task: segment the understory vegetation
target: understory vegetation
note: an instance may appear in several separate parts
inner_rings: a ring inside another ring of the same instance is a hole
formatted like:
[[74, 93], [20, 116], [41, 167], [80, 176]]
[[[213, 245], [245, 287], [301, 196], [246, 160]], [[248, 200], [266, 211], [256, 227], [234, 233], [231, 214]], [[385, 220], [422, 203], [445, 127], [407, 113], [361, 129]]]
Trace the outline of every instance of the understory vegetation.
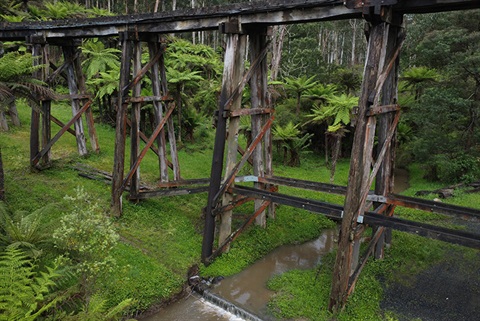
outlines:
[[[60, 77], [47, 83], [30, 77], [43, 67], [23, 42], [0, 42], [0, 320], [115, 320], [136, 317], [146, 311], [155, 310], [185, 292], [188, 271], [196, 266], [202, 277], [229, 276], [239, 272], [277, 247], [286, 244], [299, 244], [316, 238], [326, 229], [335, 228], [335, 223], [321, 215], [280, 205], [276, 209], [276, 218], [269, 218], [266, 228], [250, 227], [232, 243], [230, 250], [206, 267], [200, 262], [206, 193], [157, 198], [133, 202], [123, 199], [123, 216], [114, 218], [110, 216], [111, 186], [106, 176], [84, 175], [98, 171], [112, 173], [121, 50], [117, 41], [93, 38], [82, 40], [80, 48], [87, 90], [91, 95], [100, 152], [78, 157], [75, 137], [67, 131], [51, 149], [51, 162], [39, 170], [30, 168], [29, 132], [32, 109], [39, 110], [38, 99], [52, 99], [52, 115], [65, 124], [72, 118], [71, 105], [57, 98], [69, 92], [67, 83]], [[466, 185], [480, 180], [480, 10], [405, 17], [409, 35], [401, 55], [398, 102], [403, 115], [398, 127], [396, 165], [409, 171], [409, 187], [401, 193], [414, 197], [418, 191], [435, 191], [448, 185], [455, 195], [443, 202], [480, 209], [480, 193], [467, 193]], [[275, 112], [272, 134], [275, 175], [303, 180], [347, 185], [353, 132], [352, 113], [358, 101], [366, 45], [360, 20], [274, 27], [274, 44], [282, 43], [288, 50], [272, 49], [272, 56], [281, 54], [281, 63], [271, 66], [268, 90]], [[223, 38], [214, 31], [165, 36], [161, 45], [168, 46], [164, 56], [169, 98], [175, 101], [174, 124], [182, 179], [210, 178], [215, 129], [213, 125], [221, 87], [224, 47]], [[334, 317], [341, 321], [364, 320], [398, 320], [396, 313], [380, 308], [385, 289], [395, 282], [414, 284], [416, 275], [433, 264], [449, 260], [448, 253], [455, 252], [460, 264], [478, 266], [478, 251], [395, 231], [384, 260], [369, 260], [345, 309]], [[327, 312], [335, 253], [324, 256], [316, 269], [291, 271], [271, 279], [267, 285], [276, 293], [268, 307], [278, 319], [327, 320], [333, 317]], [[94, 17], [121, 13], [166, 11], [167, 1], [108, 1], [86, 2], [87, 8], [69, 1], [41, 2], [0, 0], [0, 22], [12, 22]], [[459, 224], [445, 216], [411, 209], [397, 208], [395, 215], [406, 219], [458, 229], [469, 229], [468, 223]], [[158, 183], [158, 156], [148, 152], [141, 164], [141, 183], [150, 188]], [[343, 205], [343, 196], [281, 186], [280, 193]], [[156, 126], [153, 102], [142, 105], [140, 128], [148, 137]], [[252, 139], [251, 119], [241, 116], [239, 142], [244, 149]], [[253, 211], [253, 204], [248, 203], [235, 209], [232, 229], [238, 228]], [[65, 62], [61, 51], [51, 45], [50, 60], [59, 67]], [[142, 80], [142, 96], [154, 96], [150, 78]], [[251, 108], [248, 85], [242, 97], [242, 108]], [[198, 2], [179, 1], [178, 8], [199, 7]], [[142, 46], [142, 65], [149, 61], [148, 47]], [[226, 0], [203, 1], [207, 5], [225, 4]], [[240, 174], [250, 174], [248, 168], [240, 170]]]
[[[76, 154], [74, 137], [65, 136], [52, 150], [53, 162], [51, 168], [33, 173], [28, 167], [28, 145], [17, 143], [27, 136], [28, 126], [19, 127], [0, 136], [6, 173], [6, 212], [18, 214], [10, 217], [33, 229], [29, 239], [18, 240], [16, 248], [26, 250], [21, 259], [32, 263], [31, 275], [44, 275], [46, 285], [42, 288], [50, 297], [31, 297], [40, 307], [55, 306], [56, 315], [64, 316], [74, 311], [66, 299], [75, 292], [103, 302], [99, 319], [105, 318], [106, 313], [119, 305], [124, 306], [123, 312], [135, 313], [146, 310], [182, 291], [185, 284], [187, 270], [194, 265], [199, 265], [202, 276], [227, 276], [237, 273], [279, 245], [303, 242], [317, 237], [323, 229], [333, 227], [334, 223], [319, 215], [283, 206], [278, 206], [276, 219], [269, 221], [267, 229], [250, 228], [233, 244], [230, 252], [220, 257], [208, 267], [200, 266], [199, 257], [203, 225], [202, 208], [206, 203], [206, 195], [202, 194], [149, 200], [138, 203], [124, 202], [124, 216], [112, 222], [119, 239], [113, 236], [109, 258], [97, 256], [99, 251], [103, 256], [106, 252], [97, 247], [93, 257], [88, 254], [88, 247], [77, 251], [75, 255], [67, 256], [73, 250], [62, 250], [52, 237], [68, 229], [65, 224], [72, 219], [78, 200], [72, 203], [72, 198], [82, 198], [90, 213], [108, 214], [111, 187], [104, 182], [83, 178], [75, 168], [80, 164], [106, 170], [112, 165], [113, 141], [114, 133], [110, 126], [99, 124], [97, 128], [102, 148], [101, 153], [80, 159]], [[339, 320], [384, 320], [389, 314], [381, 311], [379, 305], [382, 295], [381, 279], [394, 280], [402, 275], [404, 282], [428, 266], [443, 259], [447, 251], [453, 249], [475, 258], [470, 251], [440, 242], [425, 239], [399, 232], [394, 234], [392, 248], [388, 250], [385, 260], [368, 262], [345, 311], [339, 315]], [[269, 286], [278, 293], [269, 306], [276, 316], [286, 318], [303, 317], [314, 320], [325, 320], [334, 254], [324, 257], [321, 265], [310, 271], [291, 271], [270, 281]], [[318, 156], [305, 152], [301, 168], [285, 166], [279, 157], [276, 166], [276, 175], [318, 181], [329, 181], [329, 169], [318, 165]], [[179, 152], [186, 178], [207, 177], [211, 149], [196, 148], [195, 144]], [[404, 193], [413, 196], [416, 190], [431, 190], [439, 188], [442, 184], [429, 182], [422, 178], [420, 166], [411, 166], [410, 170], [412, 187]], [[396, 212], [403, 217], [429, 223], [450, 225], [444, 216], [412, 210], [400, 209]], [[301, 190], [283, 187], [280, 192], [339, 204], [343, 203], [343, 196]], [[480, 206], [479, 194], [467, 194], [460, 190], [448, 201], [459, 205]], [[348, 174], [348, 160], [341, 160], [338, 165], [336, 183], [346, 185]], [[235, 224], [239, 224], [252, 209], [247, 205], [242, 207], [236, 215]], [[67, 118], [70, 111], [66, 105], [57, 105], [56, 111], [60, 118]], [[22, 122], [28, 124], [29, 108], [22, 104], [19, 109]], [[96, 243], [93, 235], [87, 235], [86, 239], [72, 242]], [[15, 240], [2, 238], [2, 244], [10, 249]], [[156, 159], [147, 157], [145, 167], [154, 166]], [[107, 273], [96, 273], [102, 264], [108, 265]], [[39, 208], [42, 214], [38, 222], [33, 218]], [[62, 261], [57, 258], [60, 254], [67, 255]], [[74, 264], [71, 259], [77, 260], [84, 265]], [[96, 282], [88, 282], [93, 276]], [[7, 232], [2, 224], [3, 233]]]

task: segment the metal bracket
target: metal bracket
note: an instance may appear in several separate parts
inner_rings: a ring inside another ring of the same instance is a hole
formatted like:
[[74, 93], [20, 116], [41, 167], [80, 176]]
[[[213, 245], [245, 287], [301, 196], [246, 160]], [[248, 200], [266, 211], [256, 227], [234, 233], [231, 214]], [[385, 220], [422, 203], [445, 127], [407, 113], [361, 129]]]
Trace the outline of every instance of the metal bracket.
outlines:
[[245, 176], [235, 177], [235, 182], [258, 182], [259, 180], [260, 179], [256, 176], [251, 175], [249, 176]]
[[[357, 223], [362, 224], [363, 224], [364, 218], [364, 216], [363, 215], [359, 215], [357, 218]], [[343, 219], [344, 213], [344, 211], [342, 211], [340, 215], [340, 218]]]
[[386, 197], [381, 195], [369, 194], [367, 197], [367, 201], [369, 201], [381, 203], [385, 203], [387, 202], [387, 198]]

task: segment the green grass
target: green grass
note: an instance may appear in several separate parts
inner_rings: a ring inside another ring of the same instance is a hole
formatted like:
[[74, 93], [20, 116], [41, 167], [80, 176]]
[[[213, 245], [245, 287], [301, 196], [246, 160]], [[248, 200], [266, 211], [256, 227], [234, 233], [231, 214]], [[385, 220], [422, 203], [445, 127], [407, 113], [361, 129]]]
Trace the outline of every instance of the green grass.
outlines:
[[[112, 306], [127, 298], [135, 298], [134, 309], [143, 310], [163, 300], [167, 300], [182, 290], [188, 269], [198, 263], [203, 276], [233, 275], [282, 244], [300, 243], [316, 238], [326, 228], [331, 228], [334, 224], [323, 216], [285, 206], [278, 206], [276, 219], [268, 221], [267, 229], [249, 228], [232, 244], [230, 252], [220, 257], [208, 267], [200, 265], [200, 257], [203, 226], [202, 209], [206, 204], [206, 193], [186, 196], [150, 199], [137, 204], [125, 201], [123, 216], [114, 221], [121, 238], [120, 243], [113, 251], [118, 267], [112, 274], [99, 280], [97, 286], [107, 297]], [[78, 157], [74, 137], [67, 132], [52, 149], [52, 167], [41, 171], [31, 171], [29, 167], [29, 126], [30, 108], [20, 104], [19, 111], [23, 126], [0, 135], [6, 178], [6, 190], [7, 204], [10, 209], [32, 211], [51, 203], [56, 204], [46, 219], [56, 221], [68, 210], [65, 206], [64, 195], [74, 195], [76, 186], [82, 186], [108, 215], [111, 191], [109, 184], [80, 177], [74, 167], [78, 163], [109, 172], [113, 169], [114, 129], [106, 125], [96, 124], [101, 152], [83, 157]], [[407, 276], [421, 271], [430, 265], [443, 259], [444, 252], [451, 249], [464, 252], [467, 258], [475, 259], [475, 252], [399, 232], [394, 234], [393, 244], [384, 261], [370, 261], [361, 276], [345, 311], [338, 316], [339, 320], [382, 320], [390, 318], [378, 309], [382, 293], [379, 279], [394, 281], [402, 278], [406, 283], [410, 280]], [[325, 320], [331, 317], [326, 310], [330, 288], [334, 253], [325, 257], [318, 268], [310, 271], [292, 271], [271, 280], [270, 287], [278, 293], [269, 308], [279, 317]], [[211, 140], [186, 143], [179, 151], [182, 178], [204, 178], [210, 175], [212, 151]], [[275, 175], [329, 183], [329, 171], [323, 164], [323, 157], [305, 152], [298, 168], [284, 166], [279, 159], [275, 163]], [[344, 196], [320, 193], [287, 187], [280, 187], [282, 193], [339, 204], [343, 204]], [[152, 152], [148, 153], [141, 166], [142, 180], [153, 185], [158, 179], [158, 163]], [[436, 189], [443, 186], [423, 181], [420, 166], [412, 166], [410, 170], [412, 187], [404, 193], [413, 196], [417, 190]], [[438, 223], [446, 222], [444, 216], [407, 209], [398, 209], [399, 216], [420, 221]], [[480, 207], [480, 196], [459, 191], [448, 202], [453, 204]], [[341, 160], [336, 169], [335, 184], [346, 185], [348, 176], [349, 160]], [[238, 227], [252, 210], [252, 204], [247, 204], [234, 211], [234, 227]], [[71, 114], [70, 107], [64, 103], [51, 108], [57, 118], [67, 121]]]

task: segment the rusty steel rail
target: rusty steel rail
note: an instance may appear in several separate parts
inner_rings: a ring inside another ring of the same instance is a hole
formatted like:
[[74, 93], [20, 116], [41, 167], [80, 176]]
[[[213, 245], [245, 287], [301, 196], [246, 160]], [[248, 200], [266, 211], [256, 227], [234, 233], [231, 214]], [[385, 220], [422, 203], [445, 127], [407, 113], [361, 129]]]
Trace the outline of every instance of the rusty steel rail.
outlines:
[[[480, 249], [480, 235], [468, 232], [450, 229], [432, 225], [379, 214], [372, 211], [367, 211], [361, 219], [363, 224], [388, 227], [401, 231], [433, 239], [441, 240], [447, 242], [477, 249]], [[237, 194], [249, 197], [255, 197], [259, 199], [266, 200], [276, 203], [294, 207], [325, 215], [330, 218], [337, 221], [341, 220], [343, 213], [343, 207], [339, 205], [282, 194], [278, 193], [274, 193], [258, 189], [241, 186], [234, 186], [231, 190]]]
[[[396, 194], [391, 194], [386, 196], [384, 202], [388, 204], [410, 208], [426, 211], [439, 214], [458, 217], [463, 219], [468, 218], [480, 219], [480, 210], [476, 209], [438, 202], [417, 198], [404, 196]], [[346, 186], [295, 179], [283, 177], [258, 177], [259, 182], [283, 186], [287, 186], [322, 192], [345, 195], [346, 191]], [[370, 195], [373, 195], [373, 191], [370, 191]]]

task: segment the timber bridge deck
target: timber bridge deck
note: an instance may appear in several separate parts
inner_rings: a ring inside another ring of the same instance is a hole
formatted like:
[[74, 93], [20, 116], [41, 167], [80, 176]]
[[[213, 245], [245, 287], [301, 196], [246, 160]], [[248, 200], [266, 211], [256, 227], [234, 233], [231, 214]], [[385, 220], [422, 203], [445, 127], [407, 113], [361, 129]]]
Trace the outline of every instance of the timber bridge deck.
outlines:
[[[393, 195], [394, 150], [391, 143], [395, 136], [401, 108], [396, 103], [399, 56], [405, 33], [402, 23], [404, 14], [426, 13], [480, 8], [480, 0], [399, 0], [295, 1], [275, 0], [188, 10], [90, 19], [12, 23], [0, 23], [0, 41], [25, 41], [31, 45], [32, 52], [45, 67], [35, 77], [50, 81], [61, 74], [68, 80], [73, 118], [64, 125], [50, 114], [50, 100], [43, 100], [40, 108], [32, 108], [30, 148], [31, 165], [37, 167], [50, 162], [50, 148], [66, 131], [76, 135], [79, 154], [88, 153], [80, 118], [85, 114], [93, 151], [99, 150], [91, 108], [92, 100], [86, 90], [85, 79], [82, 73], [80, 43], [86, 37], [118, 37], [122, 50], [117, 117], [112, 192], [112, 206], [114, 214], [121, 215], [122, 193], [128, 189], [131, 199], [185, 194], [208, 191], [202, 258], [207, 263], [226, 248], [244, 227], [252, 223], [265, 225], [267, 215], [274, 215], [274, 203], [284, 204], [323, 214], [342, 222], [329, 309], [336, 310], [343, 307], [368, 256], [383, 257], [384, 242], [388, 242], [391, 228], [480, 249], [480, 235], [400, 219], [393, 217], [395, 206], [405, 206], [445, 214], [457, 215], [475, 220], [480, 219], [480, 211], [466, 208]], [[343, 187], [315, 182], [309, 182], [273, 176], [271, 128], [274, 112], [267, 93], [267, 57], [270, 26], [342, 19], [364, 19], [370, 24], [367, 55], [357, 115], [348, 186]], [[181, 179], [172, 116], [176, 105], [169, 99], [163, 54], [167, 45], [163, 39], [167, 34], [218, 29], [225, 36], [224, 72], [218, 112], [211, 176], [207, 179], [186, 181]], [[345, 205], [341, 206], [279, 194], [275, 187], [281, 185], [345, 194]], [[149, 149], [158, 154], [160, 174], [159, 190], [143, 191], [140, 186], [139, 165]], [[232, 208], [247, 201], [255, 201], [255, 212], [238, 231], [231, 232]], [[140, 110], [143, 102], [154, 103], [156, 124], [151, 137], [147, 137], [139, 130]], [[234, 138], [238, 134], [240, 115], [252, 116], [252, 143], [246, 150], [241, 150]], [[64, 65], [55, 68], [50, 64], [48, 46], [59, 46], [64, 51]], [[374, 226], [374, 233], [366, 252], [360, 259], [359, 244], [366, 225]], [[124, 174], [127, 123], [131, 131], [130, 170]], [[153, 96], [141, 96], [141, 78], [150, 73]], [[251, 92], [251, 109], [241, 108], [241, 93], [248, 84]], [[247, 162], [251, 162], [253, 175], [241, 178], [238, 174]], [[141, 66], [142, 43], [148, 45], [150, 61]], [[220, 223], [219, 244], [215, 252], [213, 246], [217, 219]], [[61, 130], [52, 138], [50, 122], [62, 126]], [[250, 69], [246, 70], [244, 62], [248, 42]], [[253, 189], [234, 183], [244, 181], [253, 182]], [[378, 149], [373, 156], [373, 142], [378, 141]], [[129, 118], [126, 111], [131, 105], [132, 112]], [[140, 140], [145, 141], [145, 147], [140, 150]], [[369, 190], [375, 180], [375, 191]], [[167, 140], [170, 147], [167, 155]], [[75, 123], [75, 131], [70, 128]]]

